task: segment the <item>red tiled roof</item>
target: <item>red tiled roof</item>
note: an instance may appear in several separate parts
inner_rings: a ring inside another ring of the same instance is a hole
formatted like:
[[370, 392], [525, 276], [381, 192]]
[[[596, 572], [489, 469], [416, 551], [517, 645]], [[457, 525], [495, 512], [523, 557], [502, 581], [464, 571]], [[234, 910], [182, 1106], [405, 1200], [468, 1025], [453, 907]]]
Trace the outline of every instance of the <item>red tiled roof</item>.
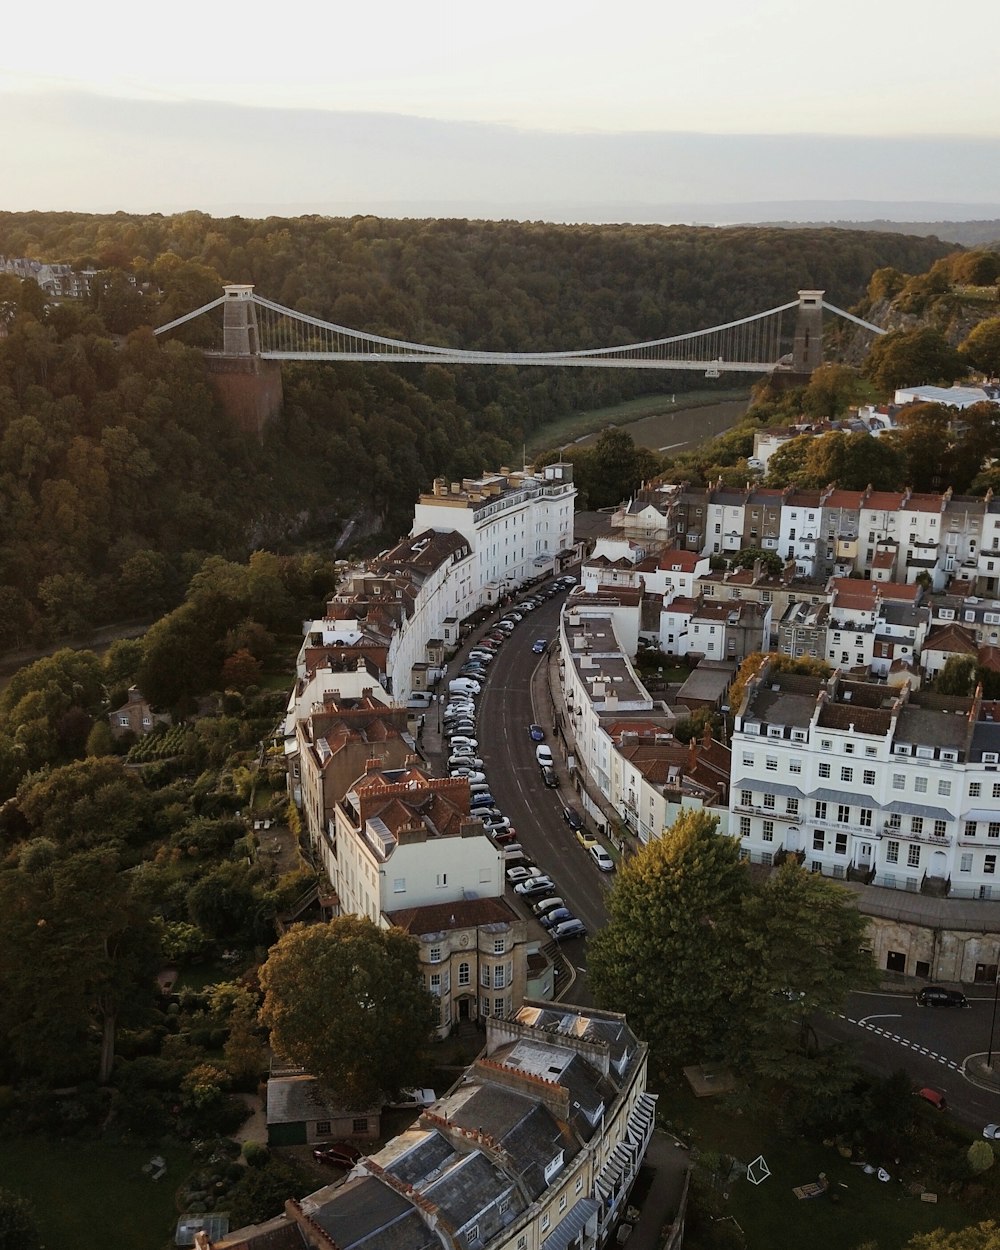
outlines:
[[692, 573], [696, 570], [698, 564], [707, 558], [696, 552], [675, 548], [671, 548], [661, 552], [658, 565], [661, 570], [668, 571], [678, 570], [683, 572]]
[[1000, 672], [1000, 647], [992, 645], [983, 645], [978, 652], [978, 663], [980, 667], [992, 672]]
[[976, 655], [978, 650], [974, 633], [958, 623], [949, 623], [932, 628], [923, 645], [923, 650], [934, 650], [952, 654]]
[[905, 496], [903, 492], [871, 491], [863, 506], [866, 509], [880, 511], [886, 510], [891, 511], [900, 510]]
[[942, 512], [944, 501], [942, 495], [927, 493], [923, 494], [912, 494], [901, 510], [906, 511], [937, 513]]
[[831, 508], [835, 507], [858, 511], [862, 506], [865, 496], [865, 491], [853, 491], [842, 489], [834, 489], [826, 498], [824, 506]]

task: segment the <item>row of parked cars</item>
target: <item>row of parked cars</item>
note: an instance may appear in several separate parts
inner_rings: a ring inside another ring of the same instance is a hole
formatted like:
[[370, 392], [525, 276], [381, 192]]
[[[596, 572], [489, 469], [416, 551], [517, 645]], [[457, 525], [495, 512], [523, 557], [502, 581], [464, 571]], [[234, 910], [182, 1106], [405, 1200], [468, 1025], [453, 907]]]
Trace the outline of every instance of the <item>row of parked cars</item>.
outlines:
[[[545, 600], [565, 591], [577, 580], [567, 575], [548, 584], [506, 611], [469, 652], [456, 677], [449, 682], [449, 700], [443, 712], [443, 730], [449, 746], [448, 767], [451, 775], [467, 778], [470, 788], [472, 813], [478, 817], [495, 843], [503, 849], [508, 884], [531, 906], [539, 920], [557, 941], [586, 935], [586, 928], [555, 893], [555, 884], [526, 855], [509, 820], [497, 806], [488, 784], [476, 734], [476, 700], [480, 694], [491, 663], [520, 623]], [[535, 639], [532, 650], [540, 654], [548, 646], [545, 639]], [[538, 732], [537, 742], [543, 743], [544, 733], [540, 727], [534, 727]], [[550, 767], [552, 763], [551, 750], [545, 746]]]

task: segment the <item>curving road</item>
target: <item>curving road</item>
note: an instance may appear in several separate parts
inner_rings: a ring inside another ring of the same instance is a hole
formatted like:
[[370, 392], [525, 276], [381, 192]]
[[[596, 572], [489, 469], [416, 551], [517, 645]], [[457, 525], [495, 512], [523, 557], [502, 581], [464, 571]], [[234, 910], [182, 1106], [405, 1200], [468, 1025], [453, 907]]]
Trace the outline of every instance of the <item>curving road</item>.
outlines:
[[[850, 994], [842, 1016], [824, 1022], [819, 1031], [825, 1036], [848, 1043], [865, 1065], [886, 1076], [901, 1068], [906, 1070], [917, 1085], [927, 1085], [946, 1095], [953, 1116], [974, 1130], [1000, 1119], [1000, 1092], [977, 1085], [963, 1074], [966, 1061], [988, 1049], [994, 996], [970, 997], [970, 1009], [925, 1008], [917, 1005], [911, 993], [879, 991]], [[996, 1061], [1000, 1073], [1000, 1028], [996, 1034]]]
[[[518, 839], [528, 855], [551, 876], [570, 910], [594, 933], [606, 923], [605, 895], [614, 877], [597, 869], [563, 818], [563, 804], [578, 806], [552, 726], [549, 706], [532, 706], [532, 680], [537, 668], [548, 660], [531, 652], [534, 640], [545, 637], [551, 644], [558, 634], [559, 615], [564, 597], [559, 594], [527, 615], [503, 646], [490, 667], [477, 710], [478, 740], [492, 794], [517, 831]], [[561, 782], [560, 789], [545, 788], [527, 727], [532, 723], [542, 724], [555, 757], [556, 770]], [[585, 954], [583, 940], [564, 942], [563, 951], [581, 973]], [[571, 993], [577, 1003], [587, 993], [579, 980]], [[508, 892], [518, 910], [528, 911], [518, 896]]]

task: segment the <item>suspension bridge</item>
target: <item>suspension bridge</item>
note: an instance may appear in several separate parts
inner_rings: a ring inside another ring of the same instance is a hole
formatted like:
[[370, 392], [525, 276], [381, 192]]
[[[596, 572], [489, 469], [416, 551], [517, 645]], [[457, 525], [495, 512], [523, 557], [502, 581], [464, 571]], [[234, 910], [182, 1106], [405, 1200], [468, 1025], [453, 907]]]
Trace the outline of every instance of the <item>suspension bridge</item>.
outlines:
[[[316, 360], [397, 364], [486, 365], [689, 370], [715, 377], [731, 372], [763, 374], [779, 371], [808, 375], [822, 362], [822, 315], [825, 310], [880, 336], [885, 330], [825, 301], [823, 291], [802, 290], [794, 301], [726, 323], [664, 338], [623, 345], [565, 351], [517, 352], [475, 350], [409, 342], [342, 326], [285, 307], [256, 294], [251, 284], [226, 285], [221, 297], [154, 330], [160, 336], [222, 307], [221, 343], [215, 355], [237, 362], [254, 358], [273, 361]], [[794, 310], [794, 329], [789, 335], [786, 322]]]

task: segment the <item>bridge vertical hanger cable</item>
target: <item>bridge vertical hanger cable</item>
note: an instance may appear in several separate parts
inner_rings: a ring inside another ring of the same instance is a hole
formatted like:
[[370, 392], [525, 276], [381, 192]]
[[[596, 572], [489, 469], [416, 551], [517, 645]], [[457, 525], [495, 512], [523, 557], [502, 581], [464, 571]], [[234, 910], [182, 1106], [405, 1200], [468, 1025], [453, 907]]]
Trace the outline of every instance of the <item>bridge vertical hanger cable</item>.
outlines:
[[[356, 330], [289, 309], [257, 294], [251, 286], [227, 287], [227, 295], [153, 330], [159, 336], [229, 301], [231, 295], [256, 318], [257, 354], [270, 360], [313, 359], [415, 363], [525, 365], [703, 370], [716, 377], [721, 372], [771, 372], [781, 358], [783, 314], [802, 306], [800, 299], [728, 323], [678, 335], [610, 347], [548, 352], [495, 352], [416, 343]], [[821, 307], [872, 332], [883, 335], [885, 330], [823, 300]], [[823, 292], [799, 292], [814, 298], [814, 307]]]

